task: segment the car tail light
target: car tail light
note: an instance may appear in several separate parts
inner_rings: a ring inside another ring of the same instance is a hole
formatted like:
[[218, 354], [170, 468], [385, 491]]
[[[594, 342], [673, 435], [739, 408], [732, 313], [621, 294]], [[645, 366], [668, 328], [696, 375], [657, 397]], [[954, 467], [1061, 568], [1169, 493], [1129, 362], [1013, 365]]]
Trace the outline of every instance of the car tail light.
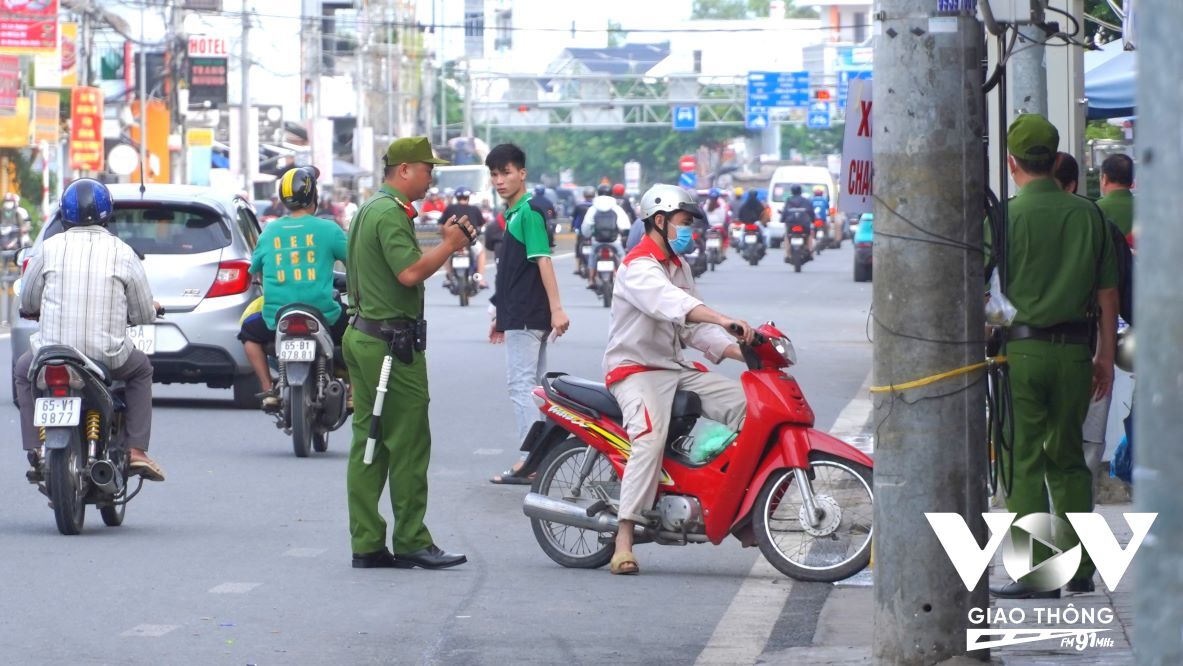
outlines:
[[215, 279], [206, 296], [210, 298], [240, 294], [246, 292], [250, 284], [249, 263], [244, 261], [228, 261], [219, 264]]
[[303, 336], [313, 334], [319, 331], [319, 322], [312, 318], [302, 315], [288, 315], [281, 319], [277, 327], [280, 333], [293, 336]]

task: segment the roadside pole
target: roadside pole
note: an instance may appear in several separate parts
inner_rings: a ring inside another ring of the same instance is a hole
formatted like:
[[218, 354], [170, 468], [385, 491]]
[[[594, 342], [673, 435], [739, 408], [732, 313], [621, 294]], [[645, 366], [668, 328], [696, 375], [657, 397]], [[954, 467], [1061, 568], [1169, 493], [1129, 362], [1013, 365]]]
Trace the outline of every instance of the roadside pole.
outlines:
[[1015, 52], [1008, 62], [1007, 78], [1011, 86], [1009, 97], [1011, 102], [1012, 118], [1021, 113], [1035, 113], [1048, 118], [1048, 99], [1047, 70], [1045, 64], [1045, 47], [1042, 43], [1047, 37], [1046, 33], [1036, 25], [1025, 25], [1019, 28], [1020, 38], [1016, 44]]
[[240, 135], [240, 153], [238, 157], [243, 179], [243, 189], [252, 199], [254, 196], [252, 173], [257, 167], [257, 155], [253, 155], [249, 149], [251, 116], [249, 75], [251, 66], [249, 46], [249, 38], [251, 26], [251, 14], [248, 1], [244, 0], [242, 9], [241, 54], [241, 89], [240, 110], [241, 116], [239, 125]]
[[1183, 569], [1179, 565], [1183, 544], [1183, 505], [1177, 474], [1183, 467], [1183, 450], [1180, 446], [1183, 415], [1177, 407], [1183, 373], [1183, 352], [1179, 345], [1179, 331], [1183, 329], [1183, 296], [1174, 280], [1183, 233], [1177, 222], [1177, 212], [1183, 208], [1183, 193], [1177, 183], [1183, 168], [1183, 129], [1178, 114], [1183, 102], [1183, 92], [1176, 79], [1183, 62], [1178, 42], [1183, 30], [1183, 4], [1175, 0], [1146, 0], [1138, 5], [1138, 59], [1153, 66], [1139, 66], [1137, 86], [1138, 124], [1136, 142], [1138, 195], [1136, 213], [1135, 307], [1137, 319], [1134, 461], [1135, 509], [1139, 512], [1158, 512], [1157, 519], [1134, 560], [1136, 576], [1135, 603], [1135, 654], [1139, 664], [1183, 664], [1183, 606], [1178, 602], [1183, 591]]
[[[984, 354], [983, 259], [981, 252], [985, 176], [982, 78], [983, 29], [971, 14], [935, 16], [933, 0], [880, 0], [875, 31], [873, 133], [875, 211], [874, 286], [874, 384], [881, 387], [921, 379], [982, 362]], [[911, 390], [875, 392], [875, 567], [874, 662], [889, 664], [931, 664], [966, 653], [969, 609], [988, 606], [985, 582], [968, 592], [925, 518], [925, 512], [954, 512], [962, 515], [982, 544], [987, 531], [980, 516], [986, 509], [985, 382], [980, 369]], [[989, 651], [979, 650], [967, 655], [987, 660]]]

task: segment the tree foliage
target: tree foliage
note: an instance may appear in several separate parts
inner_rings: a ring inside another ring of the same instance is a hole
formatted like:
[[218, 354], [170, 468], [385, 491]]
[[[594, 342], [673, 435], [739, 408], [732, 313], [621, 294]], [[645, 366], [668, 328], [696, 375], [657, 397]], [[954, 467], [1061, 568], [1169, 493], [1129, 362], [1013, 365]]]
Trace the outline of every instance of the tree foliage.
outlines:
[[[692, 9], [692, 19], [709, 19], [732, 20], [767, 17], [769, 13], [770, 0], [695, 0]], [[791, 0], [786, 0], [786, 17], [791, 18], [814, 18], [818, 16], [815, 10], [810, 7], [795, 7]]]

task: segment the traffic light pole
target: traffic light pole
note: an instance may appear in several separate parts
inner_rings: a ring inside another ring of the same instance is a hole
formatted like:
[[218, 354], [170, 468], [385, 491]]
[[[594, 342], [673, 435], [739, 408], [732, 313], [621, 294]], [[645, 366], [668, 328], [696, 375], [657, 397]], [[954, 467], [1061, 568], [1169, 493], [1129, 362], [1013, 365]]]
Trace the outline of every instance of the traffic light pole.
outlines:
[[[875, 192], [874, 383], [880, 387], [903, 384], [980, 363], [984, 354], [982, 222], [985, 185], [983, 80], [981, 69], [984, 31], [972, 15], [936, 16], [933, 0], [880, 0], [874, 50], [872, 130]], [[982, 513], [986, 511], [985, 383], [981, 370], [905, 390], [885, 389], [875, 393], [876, 452], [874, 481], [875, 503], [874, 663], [888, 664], [933, 664], [966, 653], [970, 609], [989, 607], [984, 581], [968, 592], [925, 517], [926, 512], [960, 513], [981, 544], [986, 542]], [[977, 650], [966, 656], [987, 659], [989, 650]]]

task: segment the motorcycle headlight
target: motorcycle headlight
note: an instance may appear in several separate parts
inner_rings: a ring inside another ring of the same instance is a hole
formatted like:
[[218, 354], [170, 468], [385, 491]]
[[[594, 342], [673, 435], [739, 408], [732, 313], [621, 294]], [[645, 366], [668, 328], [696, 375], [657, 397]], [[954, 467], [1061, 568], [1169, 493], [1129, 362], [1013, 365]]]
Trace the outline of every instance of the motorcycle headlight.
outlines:
[[790, 365], [796, 365], [797, 358], [794, 346], [787, 337], [779, 337], [772, 341], [773, 347], [786, 361]]

